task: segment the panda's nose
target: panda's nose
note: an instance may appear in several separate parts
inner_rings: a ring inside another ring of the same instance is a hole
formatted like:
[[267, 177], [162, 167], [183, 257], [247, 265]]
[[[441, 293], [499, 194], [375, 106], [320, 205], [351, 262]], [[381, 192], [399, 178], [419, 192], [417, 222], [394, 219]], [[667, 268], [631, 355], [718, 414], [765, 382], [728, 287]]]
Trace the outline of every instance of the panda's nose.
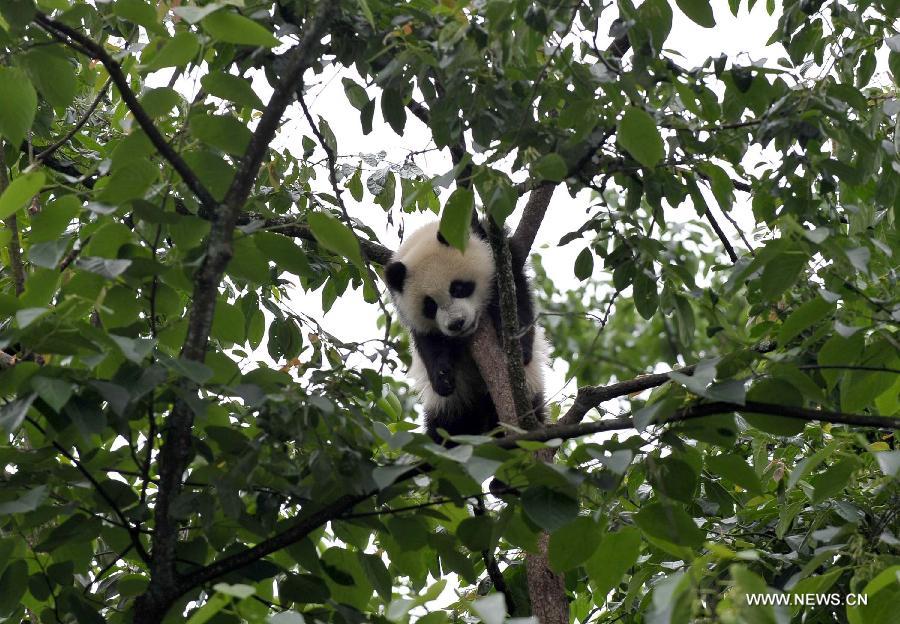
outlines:
[[464, 319], [457, 319], [448, 324], [448, 329], [451, 331], [458, 331], [462, 329], [464, 325]]

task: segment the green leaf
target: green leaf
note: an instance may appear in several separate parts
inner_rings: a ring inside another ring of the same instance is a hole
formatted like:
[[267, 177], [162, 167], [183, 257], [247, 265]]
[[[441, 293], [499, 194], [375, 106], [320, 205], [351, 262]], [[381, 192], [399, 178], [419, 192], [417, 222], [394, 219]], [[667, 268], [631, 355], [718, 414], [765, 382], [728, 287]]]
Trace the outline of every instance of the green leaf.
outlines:
[[114, 342], [125, 357], [130, 361], [140, 365], [151, 353], [156, 343], [156, 339], [144, 338], [131, 338], [114, 334], [108, 334], [109, 338]]
[[37, 108], [37, 95], [33, 86], [27, 75], [20, 69], [0, 66], [0, 135], [6, 138], [12, 146], [19, 146], [23, 141], [34, 120]]
[[809, 479], [810, 484], [813, 486], [813, 493], [811, 499], [812, 504], [817, 504], [837, 495], [844, 489], [853, 473], [859, 466], [859, 461], [854, 457], [847, 457], [834, 464], [825, 471]]
[[585, 563], [588, 579], [595, 596], [604, 597], [613, 589], [619, 585], [623, 577], [636, 562], [640, 552], [642, 539], [640, 531], [631, 527], [625, 527], [616, 532], [605, 534], [596, 551]]
[[576, 258], [574, 266], [574, 271], [575, 275], [578, 279], [583, 281], [591, 277], [593, 272], [594, 264], [593, 254], [590, 248], [585, 248], [580, 252]]
[[45, 181], [45, 174], [39, 170], [26, 173], [13, 179], [0, 197], [0, 219], [5, 219], [24, 207], [41, 189]]
[[[764, 378], [754, 382], [747, 394], [747, 400], [771, 403], [788, 406], [803, 406], [803, 397], [794, 385], [783, 379], [775, 378]], [[769, 433], [782, 436], [793, 436], [803, 431], [807, 422], [803, 420], [768, 414], [756, 413], [746, 413], [742, 415], [747, 422], [756, 428]]]
[[556, 182], [560, 182], [566, 178], [568, 172], [568, 168], [564, 159], [558, 153], [551, 153], [544, 156], [534, 163], [532, 170], [533, 175], [548, 181]]
[[62, 237], [55, 240], [42, 243], [38, 243], [32, 244], [28, 251], [28, 258], [33, 265], [46, 268], [55, 268], [66, 251], [71, 240], [71, 237]]
[[893, 565], [878, 573], [862, 590], [862, 594], [867, 597], [866, 604], [847, 605], [847, 617], [849, 624], [889, 624], [896, 620], [897, 606], [900, 602], [900, 565]]
[[649, 458], [647, 463], [648, 469], [648, 477], [656, 493], [663, 497], [688, 504], [692, 503], [696, 499], [698, 476], [697, 472], [689, 463], [671, 456], [663, 458]]
[[120, 18], [134, 23], [140, 25], [157, 34], [166, 34], [165, 29], [159, 21], [157, 17], [157, 11], [151, 4], [142, 0], [116, 0], [113, 6], [113, 13]]
[[699, 547], [705, 539], [705, 532], [697, 527], [690, 515], [679, 506], [659, 502], [655, 502], [643, 506], [634, 517], [635, 522], [646, 535], [680, 546]]
[[656, 279], [644, 269], [639, 268], [635, 273], [633, 281], [633, 295], [636, 309], [643, 318], [648, 320], [654, 316], [659, 304], [659, 297], [657, 289], [658, 284]]
[[236, 118], [230, 115], [218, 115], [196, 114], [191, 116], [189, 125], [191, 134], [200, 140], [233, 156], [242, 156], [251, 140], [252, 134], [250, 130]]
[[805, 330], [828, 316], [833, 312], [835, 305], [826, 301], [820, 297], [816, 297], [804, 303], [791, 313], [784, 322], [778, 336], [778, 344], [782, 347], [786, 347], [791, 340]]
[[159, 170], [156, 164], [150, 160], [142, 159], [130, 160], [115, 168], [108, 182], [97, 196], [99, 202], [114, 206], [122, 204], [135, 199], [142, 198], [149, 187], [158, 178]]
[[347, 182], [346, 187], [350, 192], [353, 199], [358, 202], [362, 200], [364, 193], [361, 178], [362, 169], [359, 166]]
[[651, 168], [661, 161], [665, 154], [663, 141], [654, 119], [642, 109], [633, 106], [626, 108], [623, 116], [618, 125], [617, 138], [620, 145], [636, 160], [645, 167]]
[[380, 556], [373, 554], [363, 553], [359, 553], [359, 558], [361, 566], [365, 574], [366, 578], [370, 580], [379, 596], [387, 602], [391, 600], [393, 586], [392, 583], [392, 578]]
[[[402, 95], [398, 88], [387, 88], [383, 90], [381, 98], [381, 109], [383, 118], [386, 120], [395, 133], [402, 136], [406, 121], [406, 111]], [[367, 105], [364, 102], [363, 109]]]
[[219, 71], [207, 74], [201, 78], [201, 85], [210, 95], [244, 106], [262, 111], [264, 106], [258, 95], [253, 90], [249, 79]]
[[59, 413], [72, 395], [74, 390], [74, 385], [64, 380], [45, 376], [36, 376], [31, 378], [30, 382], [33, 389], [37, 392], [38, 396], [46, 402], [55, 412]]
[[100, 275], [107, 279], [114, 279], [126, 271], [131, 264], [132, 260], [122, 259], [109, 259], [97, 257], [82, 257], [77, 260], [76, 265], [79, 269]]
[[245, 45], [271, 48], [280, 45], [280, 41], [273, 36], [271, 32], [258, 23], [234, 12], [226, 10], [221, 10], [213, 13], [203, 19], [201, 23], [203, 27], [213, 38], [223, 42]]
[[35, 510], [47, 499], [47, 485], [42, 485], [31, 489], [17, 499], [12, 500], [0, 503], [0, 514], [27, 513]]
[[30, 407], [37, 395], [35, 394], [29, 394], [24, 397], [9, 402], [0, 407], [0, 430], [6, 435], [11, 435], [16, 432], [25, 418]]
[[712, 473], [723, 477], [732, 483], [737, 485], [752, 493], [762, 493], [762, 485], [758, 476], [742, 457], [734, 454], [726, 454], [706, 457], [706, 465]]
[[27, 563], [21, 559], [16, 559], [7, 566], [0, 580], [0, 616], [4, 617], [10, 615], [19, 605], [21, 600], [25, 594], [29, 576]]
[[713, 28], [716, 24], [712, 9], [710, 5], [710, 0], [675, 0], [680, 10], [693, 21], [699, 25], [708, 28]]
[[308, 215], [308, 222], [313, 235], [323, 247], [347, 258], [361, 269], [363, 265], [359, 244], [353, 232], [337, 218], [325, 213], [318, 212]]
[[262, 254], [268, 259], [276, 264], [279, 268], [299, 276], [312, 276], [313, 272], [307, 260], [307, 252], [298, 245], [289, 237], [271, 232], [256, 232], [251, 237]]
[[220, 593], [216, 593], [206, 601], [201, 608], [194, 612], [188, 620], [186, 624], [205, 624], [224, 608], [230, 604], [231, 600], [227, 595]]
[[[823, 344], [818, 353], [817, 358], [819, 366], [849, 366], [855, 364], [862, 353], [864, 348], [864, 337], [860, 332], [847, 338], [836, 333]], [[826, 381], [828, 391], [833, 390], [839, 379], [847, 372], [839, 369], [822, 369], [820, 373]]]
[[240, 307], [230, 304], [223, 298], [219, 298], [215, 307], [214, 316], [211, 331], [211, 336], [223, 342], [237, 345], [241, 345], [246, 341], [245, 328], [245, 319]]
[[330, 592], [327, 585], [321, 578], [308, 574], [302, 574], [288, 573], [286, 577], [278, 583], [279, 594], [285, 601], [301, 604], [321, 604], [327, 602], [330, 596]]
[[489, 549], [491, 542], [491, 535], [493, 523], [488, 516], [474, 516], [465, 519], [460, 522], [456, 530], [456, 534], [462, 544], [471, 551], [476, 552]]
[[353, 107], [361, 111], [369, 104], [370, 100], [364, 88], [351, 79], [344, 77], [342, 81], [346, 97]]
[[578, 502], [567, 495], [545, 486], [531, 486], [522, 494], [522, 504], [524, 512], [534, 523], [550, 532], [554, 531], [567, 524], [575, 518], [578, 512]]
[[65, 231], [67, 227], [80, 211], [82, 203], [76, 195], [63, 195], [44, 205], [38, 213], [32, 216], [32, 225], [30, 240], [32, 244], [37, 243], [54, 241]]
[[177, 6], [172, 8], [172, 12], [189, 24], [195, 24], [199, 22], [208, 15], [222, 8], [225, 3], [215, 2], [211, 2], [203, 6]]
[[589, 517], [579, 516], [569, 523], [557, 530], [550, 536], [548, 550], [549, 561], [551, 568], [558, 572], [564, 572], [580, 565], [592, 556], [600, 544], [603, 534], [600, 526]]
[[177, 109], [182, 100], [181, 96], [174, 89], [167, 87], [159, 87], [145, 92], [141, 97], [141, 103], [148, 115], [152, 118], [162, 117], [168, 115], [173, 109]]
[[882, 451], [873, 453], [873, 455], [876, 459], [881, 470], [886, 476], [895, 477], [900, 477], [900, 450], [895, 450], [891, 451]]
[[[161, 38], [154, 41], [147, 47], [142, 59], [146, 64], [142, 69], [147, 73], [168, 67], [181, 67], [194, 60], [200, 50], [200, 45], [196, 35], [186, 30], [180, 30], [171, 38]], [[163, 46], [157, 50], [156, 46], [161, 44]]]
[[760, 278], [760, 293], [765, 300], [772, 301], [777, 299], [790, 287], [795, 283], [806, 266], [809, 260], [808, 256], [804, 253], [796, 252], [785, 252], [777, 255], [767, 262]]
[[53, 107], [63, 108], [72, 103], [76, 93], [76, 85], [75, 66], [60, 50], [49, 47], [35, 47], [21, 57], [22, 62], [31, 79], [34, 86]]
[[474, 204], [474, 192], [468, 188], [458, 188], [449, 196], [441, 215], [439, 230], [450, 245], [464, 252], [470, 235], [471, 220]]

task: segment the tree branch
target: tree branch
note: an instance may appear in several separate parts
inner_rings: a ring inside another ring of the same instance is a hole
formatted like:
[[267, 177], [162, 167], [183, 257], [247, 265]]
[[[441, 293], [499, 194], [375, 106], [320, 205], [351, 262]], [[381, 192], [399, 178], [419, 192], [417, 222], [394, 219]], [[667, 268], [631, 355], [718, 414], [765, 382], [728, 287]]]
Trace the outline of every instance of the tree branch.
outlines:
[[125, 103], [142, 129], [164, 159], [174, 168], [201, 203], [212, 209], [218, 203], [187, 164], [162, 135], [139, 102], [118, 62], [114, 60], [104, 48], [79, 31], [38, 12], [34, 21], [52, 36], [103, 64]]
[[554, 183], [543, 183], [532, 190], [514, 234], [510, 238], [509, 245], [513, 260], [513, 268], [520, 269], [525, 263], [542, 222], [556, 186]]
[[[320, 41], [337, 7], [335, 3], [324, 1], [319, 4], [316, 15], [308, 21], [300, 43], [289, 52], [285, 68], [260, 119], [229, 188], [221, 204], [202, 202], [207, 209], [212, 224], [206, 241], [204, 259], [196, 275], [187, 334], [181, 350], [181, 358], [202, 362], [205, 356], [220, 284], [225, 269], [233, 254], [233, 234], [242, 208], [251, 191], [261, 164], [287, 107], [298, 89], [302, 89], [303, 75], [315, 59], [320, 49]], [[182, 478], [192, 454], [191, 433], [194, 418], [193, 407], [183, 398], [179, 396], [165, 425], [166, 434], [158, 456], [159, 483], [154, 511], [155, 525], [151, 582], [146, 592], [137, 599], [135, 624], [155, 622], [161, 619], [175, 598], [183, 592], [175, 571], [175, 555], [178, 533], [178, 522], [168, 514], [171, 504], [181, 490]], [[183, 382], [181, 390], [183, 395], [196, 394], [197, 387], [191, 382]]]
[[[491, 218], [488, 223], [488, 235], [492, 249], [497, 272], [496, 283], [499, 292], [501, 327], [499, 328], [500, 342], [503, 348], [518, 425], [523, 429], [530, 430], [540, 427], [540, 423], [534, 411], [526, 388], [522, 349], [519, 337], [519, 327], [516, 300], [516, 288], [513, 275], [512, 258], [509, 245], [502, 227], [497, 225]], [[482, 374], [482, 378], [488, 378], [490, 374]]]
[[707, 204], [705, 207], [705, 215], [723, 246], [732, 262], [737, 262], [738, 257], [731, 243], [722, 229], [714, 217], [710, 208]]
[[[854, 414], [781, 405], [752, 401], [748, 401], [743, 405], [725, 402], [702, 403], [681, 409], [655, 425], [661, 425], [685, 421], [711, 415], [736, 412], [765, 414], [812, 422], [823, 422], [889, 430], [900, 429], [900, 418]], [[583, 423], [570, 424], [562, 422], [524, 433], [501, 438], [495, 443], [502, 448], [515, 448], [519, 441], [546, 441], [556, 439], [572, 439], [601, 432], [634, 428], [633, 417], [620, 417], [619, 418]]]
[[[574, 403], [566, 413], [557, 421], [557, 425], [570, 425], [579, 423], [590, 410], [609, 400], [620, 397], [638, 393], [664, 384], [671, 381], [670, 372], [676, 372], [688, 375], [693, 374], [695, 366], [691, 365], [666, 372], [643, 375], [630, 380], [604, 386], [584, 386], [578, 389]], [[776, 344], [771, 341], [764, 341], [750, 348], [751, 351], [762, 354], [770, 352], [776, 348]]]

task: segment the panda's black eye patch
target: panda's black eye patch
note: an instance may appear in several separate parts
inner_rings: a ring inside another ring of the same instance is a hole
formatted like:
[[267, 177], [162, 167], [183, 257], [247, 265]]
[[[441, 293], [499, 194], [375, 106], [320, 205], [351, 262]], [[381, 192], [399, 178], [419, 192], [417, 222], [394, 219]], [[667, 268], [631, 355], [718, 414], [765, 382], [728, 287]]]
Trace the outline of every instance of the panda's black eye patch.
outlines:
[[467, 298], [473, 294], [475, 287], [474, 281], [455, 280], [450, 285], [449, 293], [451, 297], [458, 298]]
[[436, 302], [431, 296], [425, 296], [423, 304], [423, 314], [426, 318], [431, 319], [435, 319], [438, 307]]

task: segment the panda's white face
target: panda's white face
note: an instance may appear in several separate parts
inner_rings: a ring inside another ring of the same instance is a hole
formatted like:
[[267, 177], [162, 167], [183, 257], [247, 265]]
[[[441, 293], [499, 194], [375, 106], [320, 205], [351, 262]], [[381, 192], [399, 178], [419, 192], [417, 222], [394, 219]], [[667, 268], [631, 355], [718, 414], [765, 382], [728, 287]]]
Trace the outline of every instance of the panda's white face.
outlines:
[[493, 258], [488, 243], [472, 234], [464, 253], [450, 246], [438, 238], [438, 223], [424, 226], [408, 237], [400, 247], [386, 268], [386, 279], [401, 319], [408, 328], [421, 333], [439, 332], [449, 337], [463, 337], [475, 332], [482, 313], [490, 301], [494, 268]]

